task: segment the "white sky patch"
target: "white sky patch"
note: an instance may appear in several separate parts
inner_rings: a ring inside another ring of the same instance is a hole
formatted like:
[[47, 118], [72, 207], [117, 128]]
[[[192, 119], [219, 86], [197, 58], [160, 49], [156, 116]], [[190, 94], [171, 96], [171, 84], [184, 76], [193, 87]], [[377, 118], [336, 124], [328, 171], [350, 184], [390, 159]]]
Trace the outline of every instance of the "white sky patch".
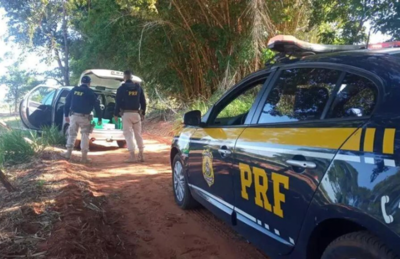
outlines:
[[[373, 44], [385, 42], [385, 41], [390, 40], [391, 37], [387, 35], [385, 35], [379, 32], [375, 33], [371, 32], [369, 44]], [[370, 32], [371, 26], [370, 22], [367, 22], [365, 26], [366, 26], [366, 31], [368, 34], [369, 30]]]

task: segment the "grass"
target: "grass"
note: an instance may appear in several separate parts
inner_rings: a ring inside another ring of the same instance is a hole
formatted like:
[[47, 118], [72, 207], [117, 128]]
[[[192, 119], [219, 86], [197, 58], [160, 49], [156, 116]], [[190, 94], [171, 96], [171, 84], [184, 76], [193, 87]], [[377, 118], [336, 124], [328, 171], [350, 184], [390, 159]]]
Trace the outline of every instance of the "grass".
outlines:
[[21, 121], [19, 116], [11, 115], [12, 116], [8, 116], [0, 117], [0, 121], [1, 120], [7, 123], [8, 126], [14, 129], [19, 129], [23, 128], [23, 125]]
[[37, 145], [33, 144], [36, 142], [31, 143], [27, 142], [26, 139], [29, 133], [19, 130], [10, 130], [12, 131], [5, 132], [0, 135], [0, 165], [8, 165], [22, 163], [29, 161], [35, 154], [39, 150], [34, 150]]
[[30, 161], [33, 157], [41, 153], [46, 147], [51, 146], [58, 146], [64, 144], [65, 140], [64, 136], [59, 132], [57, 127], [54, 126], [50, 127], [44, 127], [40, 134], [35, 131], [31, 131], [16, 129], [0, 132], [0, 167], [9, 165], [13, 165], [23, 163]]

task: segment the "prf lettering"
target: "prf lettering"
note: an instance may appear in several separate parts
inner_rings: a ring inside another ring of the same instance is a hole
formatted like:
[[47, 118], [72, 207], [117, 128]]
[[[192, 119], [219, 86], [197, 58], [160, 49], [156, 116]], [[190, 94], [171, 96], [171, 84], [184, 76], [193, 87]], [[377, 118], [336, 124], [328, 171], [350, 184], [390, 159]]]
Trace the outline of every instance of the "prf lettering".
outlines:
[[137, 96], [138, 92], [136, 91], [129, 91], [128, 94], [130, 96]]
[[76, 92], [75, 90], [74, 95], [82, 96], [83, 94], [83, 92], [77, 91]]
[[[248, 164], [239, 163], [241, 183], [241, 195], [243, 199], [249, 200], [249, 195], [247, 191], [252, 185], [256, 193], [255, 194], [254, 201], [257, 206], [261, 207], [270, 212], [272, 212], [279, 217], [284, 218], [284, 214], [282, 209], [281, 204], [285, 202], [285, 194], [281, 192], [280, 188], [282, 184], [282, 187], [287, 190], [289, 189], [289, 177], [279, 174], [273, 172], [271, 176], [272, 180], [272, 186], [268, 186], [268, 177], [264, 169], [256, 167], [252, 167], [252, 170]], [[272, 187], [273, 195], [274, 202], [273, 207], [268, 199], [267, 193], [270, 188], [268, 187]]]

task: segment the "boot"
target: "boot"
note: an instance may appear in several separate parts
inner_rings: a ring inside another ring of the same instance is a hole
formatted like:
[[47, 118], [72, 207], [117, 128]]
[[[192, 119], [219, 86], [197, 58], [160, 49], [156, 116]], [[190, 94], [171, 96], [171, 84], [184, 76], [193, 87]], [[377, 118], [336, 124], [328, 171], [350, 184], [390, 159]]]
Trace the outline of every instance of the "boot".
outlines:
[[62, 154], [62, 155], [66, 160], [70, 160], [71, 158], [72, 153], [73, 149], [72, 148], [68, 148], [67, 151]]
[[91, 161], [92, 160], [88, 158], [88, 152], [82, 152], [82, 163], [90, 163]]
[[140, 152], [139, 150], [138, 161], [140, 162], [144, 162], [144, 157], [143, 150], [141, 150]]
[[136, 161], [135, 156], [135, 152], [133, 151], [134, 152], [130, 152], [130, 156], [129, 159], [128, 159], [123, 162], [128, 163], [135, 163]]

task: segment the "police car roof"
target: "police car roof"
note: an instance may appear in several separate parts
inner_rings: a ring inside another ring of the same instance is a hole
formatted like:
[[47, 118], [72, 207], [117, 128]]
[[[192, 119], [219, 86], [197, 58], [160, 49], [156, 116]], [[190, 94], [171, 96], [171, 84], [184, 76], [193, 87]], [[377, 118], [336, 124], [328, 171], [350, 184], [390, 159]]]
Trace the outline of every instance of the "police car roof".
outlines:
[[379, 76], [384, 78], [391, 82], [394, 74], [396, 78], [399, 78], [400, 70], [400, 47], [400, 42], [393, 42], [374, 44], [369, 45], [368, 47], [373, 49], [366, 49], [365, 46], [341, 45], [332, 45], [314, 44], [299, 40], [292, 36], [282, 35], [278, 35], [270, 40], [268, 44], [269, 48], [282, 54], [297, 57], [296, 59], [292, 60], [286, 59], [282, 59], [277, 62], [282, 63], [305, 63], [310, 62], [333, 63], [347, 65], [363, 69], [370, 71]]

